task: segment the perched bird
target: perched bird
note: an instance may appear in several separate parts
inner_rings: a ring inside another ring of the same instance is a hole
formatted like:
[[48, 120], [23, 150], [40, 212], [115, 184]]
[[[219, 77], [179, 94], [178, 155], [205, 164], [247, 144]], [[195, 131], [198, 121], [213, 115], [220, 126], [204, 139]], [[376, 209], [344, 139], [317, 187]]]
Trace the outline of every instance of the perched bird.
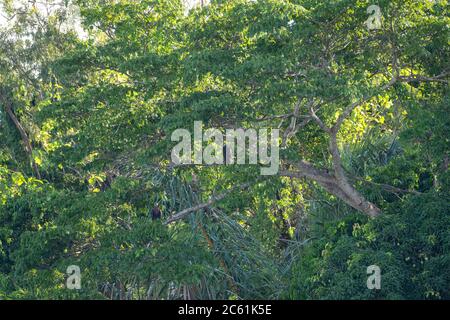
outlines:
[[158, 205], [158, 204], [151, 210], [151, 214], [152, 220], [156, 220], [161, 218], [161, 211]]

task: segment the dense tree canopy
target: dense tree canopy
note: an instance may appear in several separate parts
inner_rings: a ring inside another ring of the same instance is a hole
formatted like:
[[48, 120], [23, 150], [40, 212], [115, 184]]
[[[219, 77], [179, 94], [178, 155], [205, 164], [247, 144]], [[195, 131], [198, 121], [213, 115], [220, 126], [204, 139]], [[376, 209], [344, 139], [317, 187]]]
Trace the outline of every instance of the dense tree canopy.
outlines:
[[[0, 30], [0, 299], [95, 299], [450, 299], [450, 273], [449, 74], [448, 1], [380, 0], [381, 26], [369, 29], [371, 0], [216, 0], [188, 11], [181, 0], [88, 0], [35, 2], [2, 0], [5, 23]], [[280, 163], [277, 175], [261, 176], [259, 165], [175, 165], [171, 162], [172, 132], [180, 127], [193, 131], [194, 121], [202, 121], [207, 128], [280, 128]], [[66, 268], [72, 264], [80, 267], [83, 285], [79, 291], [66, 289]], [[371, 265], [380, 266], [383, 278], [381, 290], [368, 290], [366, 268]], [[161, 212], [161, 219], [154, 218], [155, 207]]]

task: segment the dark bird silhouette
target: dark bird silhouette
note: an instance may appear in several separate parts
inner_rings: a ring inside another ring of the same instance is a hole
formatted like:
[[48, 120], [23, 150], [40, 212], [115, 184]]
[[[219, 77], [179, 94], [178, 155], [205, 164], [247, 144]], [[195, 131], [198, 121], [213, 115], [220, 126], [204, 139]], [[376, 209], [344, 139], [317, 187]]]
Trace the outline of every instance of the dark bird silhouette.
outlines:
[[151, 210], [151, 214], [152, 220], [157, 220], [161, 218], [161, 211], [158, 205], [157, 205]]

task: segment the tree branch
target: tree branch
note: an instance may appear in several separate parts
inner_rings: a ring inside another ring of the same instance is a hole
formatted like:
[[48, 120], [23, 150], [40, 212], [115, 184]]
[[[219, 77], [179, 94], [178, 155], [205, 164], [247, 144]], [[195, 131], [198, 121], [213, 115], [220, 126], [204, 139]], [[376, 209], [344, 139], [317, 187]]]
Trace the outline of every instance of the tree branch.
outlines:
[[191, 213], [209, 207], [213, 204], [223, 199], [227, 196], [234, 191], [238, 190], [242, 190], [246, 189], [252, 185], [252, 183], [246, 183], [236, 186], [235, 186], [218, 195], [212, 196], [211, 196], [209, 200], [205, 202], [189, 208], [183, 210], [173, 215], [166, 220], [164, 224], [168, 225], [169, 224], [184, 218], [185, 217]]
[[388, 83], [378, 89], [375, 93], [368, 95], [365, 96], [361, 99], [353, 103], [346, 107], [342, 113], [338, 118], [336, 122], [331, 129], [332, 134], [337, 134], [343, 122], [350, 116], [354, 109], [371, 99], [380, 93], [386, 90], [391, 87], [396, 83], [398, 79], [394, 76]]
[[310, 114], [313, 120], [317, 121], [316, 122], [322, 130], [328, 133], [330, 133], [330, 128], [327, 127], [323, 122], [316, 114], [314, 109], [313, 106], [311, 106], [309, 112], [310, 110]]
[[439, 75], [430, 77], [428, 76], [419, 75], [403, 76], [399, 76], [399, 78], [398, 78], [400, 82], [439, 82], [448, 83], [448, 80], [444, 79], [450, 75], [450, 72], [445, 72]]
[[41, 177], [39, 169], [33, 157], [33, 150], [30, 139], [29, 138], [24, 128], [14, 113], [11, 106], [9, 102], [2, 99], [5, 107], [6, 112], [16, 127], [20, 134], [22, 138], [23, 142], [25, 146], [25, 150], [30, 159], [33, 171], [37, 179], [41, 179]]
[[417, 195], [419, 195], [423, 193], [415, 190], [409, 190], [403, 189], [387, 184], [382, 183], [378, 183], [371, 181], [369, 181], [361, 177], [352, 177], [351, 179], [355, 181], [359, 181], [365, 184], [367, 184], [377, 186], [383, 189], [388, 192], [395, 193], [409, 193]]

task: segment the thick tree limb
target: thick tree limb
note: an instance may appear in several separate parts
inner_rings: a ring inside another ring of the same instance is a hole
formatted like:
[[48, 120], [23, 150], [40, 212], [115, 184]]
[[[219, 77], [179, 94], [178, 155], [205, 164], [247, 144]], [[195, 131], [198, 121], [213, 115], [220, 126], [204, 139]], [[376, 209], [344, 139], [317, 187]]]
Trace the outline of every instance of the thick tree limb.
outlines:
[[372, 217], [377, 216], [381, 211], [373, 204], [367, 201], [350, 185], [346, 186], [338, 181], [336, 177], [325, 170], [316, 169], [310, 165], [303, 162], [299, 165], [297, 165], [298, 171], [294, 171], [280, 170], [279, 175], [296, 178], [306, 178], [316, 182], [328, 192], [342, 200], [347, 204], [359, 211], [360, 211]]
[[30, 159], [31, 165], [36, 178], [41, 179], [41, 177], [39, 169], [33, 157], [33, 149], [31, 143], [31, 142], [26, 131], [14, 113], [9, 102], [4, 102], [6, 112], [10, 118], [13, 122], [20, 134], [25, 147], [25, 150]]
[[312, 117], [318, 124], [329, 136], [329, 151], [331, 155], [334, 174], [333, 175], [333, 181], [322, 182], [317, 180], [316, 181], [330, 193], [335, 195], [354, 208], [372, 217], [375, 217], [379, 215], [381, 211], [378, 207], [364, 198], [351, 184], [345, 174], [337, 141], [337, 135], [343, 123], [351, 114], [355, 108], [368, 101], [381, 92], [385, 91], [397, 82], [397, 77], [393, 77], [388, 83], [376, 90], [373, 94], [364, 96], [363, 98], [347, 106], [332, 127], [328, 128], [316, 114], [313, 108], [310, 109], [310, 113]]
[[296, 171], [282, 170], [279, 171], [279, 175], [282, 176], [297, 178], [307, 178], [318, 182], [325, 183], [331, 183], [334, 181], [334, 177], [326, 170], [315, 168], [313, 165], [306, 161], [303, 160], [298, 163], [291, 165], [295, 167]]

